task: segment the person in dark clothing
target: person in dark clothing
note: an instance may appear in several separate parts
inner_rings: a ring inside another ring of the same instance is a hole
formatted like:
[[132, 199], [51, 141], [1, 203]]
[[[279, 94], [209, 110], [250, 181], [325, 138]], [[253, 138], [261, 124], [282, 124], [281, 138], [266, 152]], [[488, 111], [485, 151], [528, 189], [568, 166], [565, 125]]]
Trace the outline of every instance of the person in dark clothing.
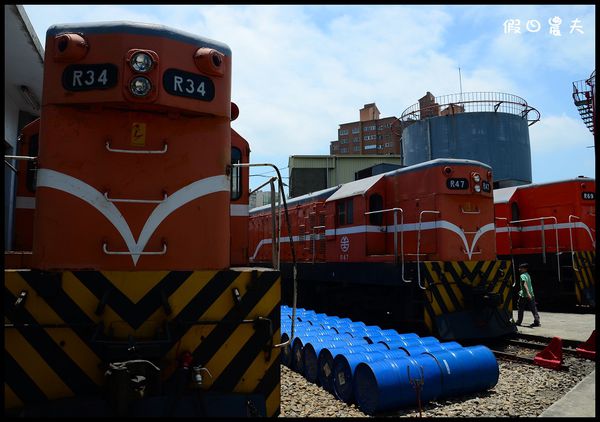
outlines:
[[524, 313], [526, 309], [530, 310], [533, 313], [534, 321], [529, 327], [536, 327], [541, 326], [538, 312], [536, 306], [533, 288], [532, 286], [531, 277], [528, 272], [528, 264], [523, 263], [519, 265], [520, 279], [520, 286], [518, 304], [518, 317], [516, 325], [520, 326], [522, 322]]

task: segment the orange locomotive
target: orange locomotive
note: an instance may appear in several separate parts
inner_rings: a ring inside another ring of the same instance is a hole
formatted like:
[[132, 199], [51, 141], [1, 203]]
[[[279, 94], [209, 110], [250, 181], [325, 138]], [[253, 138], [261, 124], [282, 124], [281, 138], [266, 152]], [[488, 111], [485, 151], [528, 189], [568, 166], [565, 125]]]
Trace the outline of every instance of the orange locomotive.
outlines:
[[230, 123], [239, 113], [231, 100], [231, 51], [225, 44], [158, 25], [123, 22], [50, 26], [46, 38], [43, 99], [40, 119], [24, 129], [21, 140], [37, 159], [19, 173], [15, 244], [23, 250], [5, 253], [5, 410], [7, 414], [36, 415], [121, 415], [276, 416], [279, 412], [279, 332], [280, 278], [277, 270], [230, 267], [247, 264], [247, 234], [238, 234], [236, 227], [248, 225], [248, 171], [231, 164], [249, 162], [249, 144], [231, 129]]
[[[288, 204], [298, 268], [298, 306], [349, 317], [371, 323], [432, 333], [444, 339], [478, 338], [500, 335], [515, 331], [510, 322], [512, 307], [510, 299], [511, 275], [510, 261], [496, 261], [491, 168], [479, 162], [467, 160], [439, 159], [355, 181], [289, 200]], [[271, 262], [272, 246], [278, 240], [272, 236], [271, 213], [267, 207], [260, 207], [250, 211], [250, 262]], [[283, 283], [289, 283], [291, 254], [289, 239], [282, 237], [279, 244]], [[284, 285], [284, 299], [290, 303], [289, 289]]]
[[541, 310], [582, 310], [595, 308], [595, 180], [584, 177], [574, 179], [504, 188], [494, 190], [498, 255], [504, 259], [511, 259], [515, 265], [527, 261], [533, 283], [535, 296]]

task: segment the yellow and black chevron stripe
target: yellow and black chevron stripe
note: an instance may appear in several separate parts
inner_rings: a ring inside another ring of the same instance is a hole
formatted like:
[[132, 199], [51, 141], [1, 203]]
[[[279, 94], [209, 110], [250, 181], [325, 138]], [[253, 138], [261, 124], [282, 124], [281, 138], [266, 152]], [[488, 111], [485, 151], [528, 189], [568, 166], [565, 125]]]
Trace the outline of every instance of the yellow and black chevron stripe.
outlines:
[[465, 298], [473, 288], [481, 287], [491, 292], [497, 293], [501, 299], [498, 309], [504, 311], [508, 315], [512, 315], [512, 263], [507, 260], [497, 260], [493, 261], [457, 261], [447, 262], [431, 261], [423, 263], [424, 271], [425, 298], [424, 321], [430, 332], [436, 333], [435, 322], [437, 316], [465, 311], [468, 307]]
[[201, 388], [211, 392], [255, 394], [264, 397], [267, 416], [277, 416], [280, 412], [280, 377], [279, 350], [271, 347], [279, 342], [281, 287], [280, 272], [265, 269], [242, 269], [218, 271], [145, 271], [140, 272], [80, 271], [51, 273], [31, 270], [5, 270], [5, 395], [5, 409], [67, 397], [99, 393], [105, 381], [102, 364], [112, 360], [103, 342], [94, 340], [101, 330], [101, 337], [121, 340], [161, 338], [158, 360], [162, 376], [168, 375], [180, 353], [188, 351], [210, 372]]
[[578, 304], [583, 305], [595, 305], [595, 303], [590, 303], [589, 298], [595, 298], [595, 251], [578, 251], [573, 254], [573, 263], [572, 265], [576, 279], [575, 286], [575, 292]]

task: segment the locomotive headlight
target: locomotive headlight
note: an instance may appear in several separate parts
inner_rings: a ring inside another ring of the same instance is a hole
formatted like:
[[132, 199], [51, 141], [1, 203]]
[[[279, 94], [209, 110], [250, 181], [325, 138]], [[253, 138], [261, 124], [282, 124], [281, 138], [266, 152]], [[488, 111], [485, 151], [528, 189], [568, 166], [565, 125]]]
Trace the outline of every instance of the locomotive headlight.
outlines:
[[151, 70], [154, 64], [152, 57], [148, 54], [144, 52], [135, 53], [131, 58], [130, 64], [133, 70], [137, 72], [143, 73], [147, 72]]
[[474, 185], [474, 188], [475, 192], [479, 193], [481, 190], [481, 188], [479, 184], [475, 184], [477, 185]]
[[479, 173], [472, 173], [472, 178], [475, 183], [479, 183], [481, 179]]
[[130, 90], [132, 94], [137, 97], [143, 97], [149, 94], [152, 89], [152, 84], [149, 79], [145, 77], [140, 76], [134, 78], [130, 83]]

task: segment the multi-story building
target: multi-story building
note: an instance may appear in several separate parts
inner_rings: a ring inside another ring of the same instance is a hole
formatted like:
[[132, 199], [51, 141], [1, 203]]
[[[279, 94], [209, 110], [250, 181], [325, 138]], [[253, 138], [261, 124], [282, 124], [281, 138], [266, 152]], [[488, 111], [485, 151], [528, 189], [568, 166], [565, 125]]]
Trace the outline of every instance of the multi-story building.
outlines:
[[402, 155], [402, 151], [400, 131], [401, 127], [400, 122], [396, 117], [390, 117], [380, 118], [380, 113], [375, 103], [366, 104], [360, 111], [360, 120], [355, 122], [339, 124], [338, 139], [331, 142], [330, 149], [330, 155]]

